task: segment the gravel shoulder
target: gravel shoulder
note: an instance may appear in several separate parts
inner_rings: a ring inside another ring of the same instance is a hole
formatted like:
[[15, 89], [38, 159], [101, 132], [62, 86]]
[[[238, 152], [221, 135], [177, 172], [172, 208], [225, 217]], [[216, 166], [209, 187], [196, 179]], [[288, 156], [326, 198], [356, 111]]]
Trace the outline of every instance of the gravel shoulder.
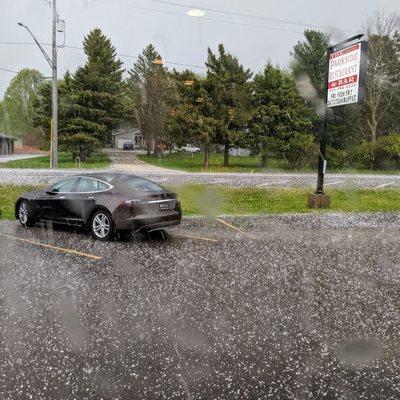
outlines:
[[[249, 187], [254, 186], [258, 187], [285, 188], [314, 188], [316, 184], [316, 174], [304, 173], [274, 173], [264, 174], [256, 173], [252, 174], [244, 173], [194, 173], [176, 172], [169, 170], [157, 171], [148, 169], [148, 164], [141, 166], [138, 164], [133, 170], [131, 165], [125, 166], [116, 164], [110, 169], [104, 169], [100, 171], [116, 171], [120, 170], [124, 172], [129, 170], [136, 174], [146, 177], [160, 183], [170, 183], [174, 184], [181, 183], [190, 183], [213, 184], [228, 186]], [[400, 175], [335, 174], [327, 174], [325, 181], [325, 188], [354, 188], [387, 189], [400, 187]], [[48, 169], [44, 170], [32, 169], [0, 169], [0, 184], [48, 184], [64, 177], [85, 172], [94, 172], [94, 170], [54, 170]]]

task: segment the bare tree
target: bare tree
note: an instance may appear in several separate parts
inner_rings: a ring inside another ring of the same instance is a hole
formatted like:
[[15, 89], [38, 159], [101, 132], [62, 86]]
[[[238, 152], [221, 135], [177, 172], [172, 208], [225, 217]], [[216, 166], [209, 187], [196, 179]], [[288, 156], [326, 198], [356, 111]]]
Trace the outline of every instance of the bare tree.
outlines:
[[363, 136], [374, 142], [380, 133], [379, 131], [393, 103], [394, 96], [399, 87], [400, 69], [400, 62], [398, 50], [399, 40], [400, 16], [396, 13], [386, 13], [380, 10], [368, 17], [364, 30], [368, 38], [368, 64], [366, 94], [366, 98], [360, 116], [360, 128]]

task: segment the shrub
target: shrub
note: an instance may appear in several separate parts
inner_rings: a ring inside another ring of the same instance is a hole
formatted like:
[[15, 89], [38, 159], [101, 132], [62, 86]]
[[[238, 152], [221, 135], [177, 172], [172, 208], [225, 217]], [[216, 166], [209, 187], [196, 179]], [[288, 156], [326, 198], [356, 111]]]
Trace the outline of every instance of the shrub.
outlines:
[[400, 168], [400, 135], [396, 133], [391, 133], [390, 135], [380, 137], [374, 142], [366, 141], [362, 141], [358, 148], [358, 161], [365, 167], [371, 169]]
[[336, 169], [341, 168], [342, 168], [349, 165], [349, 153], [347, 150], [341, 149], [336, 149], [330, 146], [327, 146], [326, 152], [326, 156], [328, 164], [328, 168]]
[[383, 137], [379, 139], [382, 143], [383, 149], [387, 157], [388, 158], [395, 163], [395, 167], [398, 168], [400, 167], [400, 134], [396, 133], [392, 133], [387, 136]]
[[283, 150], [283, 155], [284, 157], [292, 168], [299, 168], [312, 167], [316, 165], [318, 157], [318, 146], [315, 142], [313, 136], [309, 134], [299, 133], [295, 133], [286, 143]]
[[382, 145], [382, 140], [377, 140], [374, 142], [364, 140], [358, 147], [357, 153], [359, 162], [361, 163], [363, 167], [370, 169], [377, 169], [382, 168], [385, 157], [385, 151]]

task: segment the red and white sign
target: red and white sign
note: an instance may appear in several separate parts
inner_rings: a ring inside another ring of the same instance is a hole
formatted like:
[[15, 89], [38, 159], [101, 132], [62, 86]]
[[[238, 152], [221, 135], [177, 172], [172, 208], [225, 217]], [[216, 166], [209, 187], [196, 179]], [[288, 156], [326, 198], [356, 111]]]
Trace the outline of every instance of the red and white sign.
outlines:
[[334, 52], [329, 55], [329, 62], [327, 96], [327, 103], [328, 107], [333, 107], [359, 102], [360, 66], [361, 68], [361, 43], [356, 44], [338, 51]]

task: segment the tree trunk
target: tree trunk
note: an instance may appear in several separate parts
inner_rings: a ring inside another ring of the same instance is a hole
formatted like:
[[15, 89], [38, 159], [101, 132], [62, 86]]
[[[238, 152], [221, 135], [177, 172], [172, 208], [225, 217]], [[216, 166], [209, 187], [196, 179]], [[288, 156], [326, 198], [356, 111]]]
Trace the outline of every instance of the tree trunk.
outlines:
[[225, 142], [224, 153], [224, 167], [228, 167], [229, 165], [229, 142]]
[[151, 143], [152, 143], [151, 139], [147, 138], [145, 141], [146, 145], [147, 155], [150, 156], [151, 154], [152, 146], [151, 148]]
[[205, 168], [209, 168], [209, 146], [207, 146], [209, 145], [205, 146], [204, 151], [204, 163], [203, 167]]
[[266, 154], [262, 154], [261, 157], [261, 168], [266, 168], [267, 166], [267, 156]]

